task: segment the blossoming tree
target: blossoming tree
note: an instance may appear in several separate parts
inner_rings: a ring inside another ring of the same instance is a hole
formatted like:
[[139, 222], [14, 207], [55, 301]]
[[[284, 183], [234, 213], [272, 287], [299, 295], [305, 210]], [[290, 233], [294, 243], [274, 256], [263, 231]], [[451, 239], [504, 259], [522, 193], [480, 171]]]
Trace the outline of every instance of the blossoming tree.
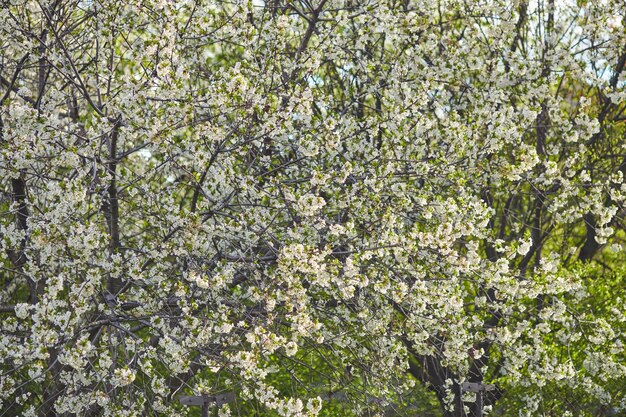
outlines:
[[[219, 414], [283, 416], [409, 414], [431, 394], [445, 416], [515, 413], [568, 413], [573, 407], [564, 398], [579, 399], [576, 412], [601, 415], [626, 406], [624, 353], [623, 258], [624, 148], [626, 36], [623, 1], [488, 0], [474, 1], [325, 0], [212, 2], [207, 0], [0, 0], [0, 284], [0, 415], [184, 415], [194, 412], [176, 401], [180, 395], [235, 393], [232, 401], [220, 407]], [[462, 388], [464, 381], [496, 386], [480, 398]]]

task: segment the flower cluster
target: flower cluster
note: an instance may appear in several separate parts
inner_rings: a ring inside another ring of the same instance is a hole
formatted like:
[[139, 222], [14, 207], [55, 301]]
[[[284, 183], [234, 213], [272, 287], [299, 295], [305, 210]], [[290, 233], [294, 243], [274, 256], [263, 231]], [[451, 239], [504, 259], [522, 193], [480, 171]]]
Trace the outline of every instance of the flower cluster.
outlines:
[[625, 230], [624, 132], [626, 39], [623, 1], [353, 1], [349, 0], [275, 1], [23, 1], [5, 1], [0, 9], [0, 385], [0, 415], [180, 415], [177, 396], [231, 393], [239, 400], [220, 405], [219, 416], [268, 412], [287, 417], [387, 412], [425, 406], [420, 388], [430, 388], [440, 406], [456, 417], [477, 405], [457, 388], [465, 381], [496, 383], [502, 396], [485, 397], [485, 406], [512, 414], [570, 413], [570, 396], [598, 410], [626, 403], [624, 274], [621, 246]]

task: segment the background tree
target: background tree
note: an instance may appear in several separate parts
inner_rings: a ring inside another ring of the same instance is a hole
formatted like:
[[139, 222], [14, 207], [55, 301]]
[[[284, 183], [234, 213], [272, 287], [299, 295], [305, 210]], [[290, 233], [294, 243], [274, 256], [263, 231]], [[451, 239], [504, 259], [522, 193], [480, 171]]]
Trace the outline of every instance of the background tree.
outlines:
[[2, 191], [1, 241], [0, 408], [4, 415], [168, 415], [193, 413], [175, 402], [177, 394], [236, 392], [236, 399], [220, 410], [221, 415], [358, 415], [383, 411], [393, 415], [426, 412], [433, 399], [446, 416], [478, 415], [473, 395], [460, 392], [463, 381], [494, 383], [498, 388], [484, 399], [494, 413], [607, 415], [625, 406], [623, 277], [624, 123], [625, 9], [620, 1], [590, 2], [578, 1], [338, 1], [258, 2], [65, 0], [10, 2], [0, 2], [0, 163]]

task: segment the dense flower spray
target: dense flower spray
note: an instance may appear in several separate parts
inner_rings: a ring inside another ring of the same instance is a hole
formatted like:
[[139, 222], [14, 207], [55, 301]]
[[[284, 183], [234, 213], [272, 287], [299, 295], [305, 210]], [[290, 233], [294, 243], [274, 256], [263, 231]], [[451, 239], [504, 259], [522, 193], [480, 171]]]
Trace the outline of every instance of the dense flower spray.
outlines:
[[624, 211], [625, 7], [622, 1], [484, 0], [395, 1], [314, 0], [310, 1], [0, 0], [0, 415], [185, 415], [177, 396], [234, 392], [237, 400], [220, 408], [219, 414], [305, 416], [410, 410], [430, 390], [446, 416], [479, 415], [474, 396], [459, 389], [464, 381], [496, 384], [484, 399], [485, 411], [538, 415], [551, 407], [568, 413], [565, 397], [578, 398], [588, 413], [625, 408], [624, 313], [620, 283]]

